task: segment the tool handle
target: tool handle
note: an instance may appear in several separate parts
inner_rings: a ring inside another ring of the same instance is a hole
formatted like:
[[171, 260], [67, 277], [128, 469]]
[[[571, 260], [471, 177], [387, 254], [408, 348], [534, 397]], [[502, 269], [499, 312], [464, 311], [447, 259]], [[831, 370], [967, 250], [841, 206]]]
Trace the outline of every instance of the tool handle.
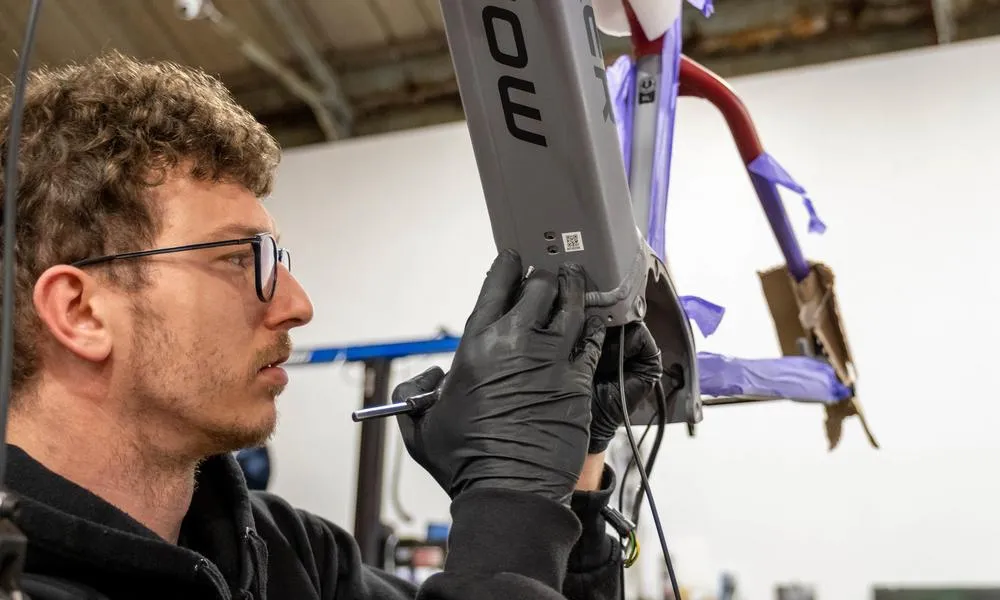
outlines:
[[440, 387], [434, 390], [408, 398], [403, 402], [392, 403], [357, 410], [352, 413], [352, 421], [359, 422], [374, 418], [381, 418], [406, 413], [416, 416], [422, 413], [435, 403], [440, 396]]
[[411, 412], [412, 408], [411, 404], [407, 402], [400, 402], [365, 408], [357, 410], [352, 413], [352, 420], [356, 422], [360, 422], [368, 419], [386, 417]]

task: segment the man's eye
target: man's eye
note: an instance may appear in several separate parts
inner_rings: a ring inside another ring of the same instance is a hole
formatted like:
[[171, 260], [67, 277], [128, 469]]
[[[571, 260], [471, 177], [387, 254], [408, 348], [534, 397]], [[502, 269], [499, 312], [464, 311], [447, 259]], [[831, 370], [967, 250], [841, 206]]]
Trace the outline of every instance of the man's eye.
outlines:
[[232, 264], [240, 268], [247, 268], [252, 265], [253, 257], [251, 253], [245, 252], [236, 254], [229, 255], [224, 259]]

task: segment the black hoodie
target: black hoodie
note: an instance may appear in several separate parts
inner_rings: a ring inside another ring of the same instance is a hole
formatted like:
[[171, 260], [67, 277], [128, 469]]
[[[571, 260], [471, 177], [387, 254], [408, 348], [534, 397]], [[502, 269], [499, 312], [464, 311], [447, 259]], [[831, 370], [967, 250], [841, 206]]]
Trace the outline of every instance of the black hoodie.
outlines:
[[[434, 575], [420, 587], [362, 564], [357, 543], [345, 530], [315, 515], [296, 509], [273, 493], [249, 492], [236, 460], [228, 454], [206, 460], [199, 470], [191, 506], [184, 520], [179, 544], [168, 543], [137, 521], [85, 489], [51, 471], [16, 446], [8, 445], [8, 486], [22, 501], [17, 523], [29, 540], [26, 567], [26, 590], [41, 590], [39, 582], [51, 578], [86, 586], [111, 599], [328, 600], [498, 600], [562, 598], [596, 600], [612, 600], [618, 597], [621, 554], [616, 541], [607, 535], [600, 512], [614, 489], [614, 473], [607, 468], [599, 492], [574, 494], [572, 509], [531, 494], [503, 490], [467, 492], [450, 507], [453, 521], [445, 572]], [[35, 593], [32, 600], [61, 597]]]

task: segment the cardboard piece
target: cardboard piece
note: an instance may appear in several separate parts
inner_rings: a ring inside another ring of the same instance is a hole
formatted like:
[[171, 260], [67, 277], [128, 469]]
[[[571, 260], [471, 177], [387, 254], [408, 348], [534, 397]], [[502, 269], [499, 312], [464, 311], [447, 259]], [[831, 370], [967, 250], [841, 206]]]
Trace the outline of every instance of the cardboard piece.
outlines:
[[[827, 359], [843, 383], [854, 391], [856, 373], [846, 334], [841, 321], [839, 308], [834, 288], [834, 274], [826, 264], [811, 262], [809, 275], [801, 282], [796, 282], [784, 265], [758, 273], [775, 327], [783, 356], [813, 355]], [[875, 448], [879, 447], [869, 427], [856, 394], [842, 401], [826, 407], [826, 432], [830, 451], [837, 446], [841, 438], [843, 422], [848, 417], [857, 416], [871, 445]]]

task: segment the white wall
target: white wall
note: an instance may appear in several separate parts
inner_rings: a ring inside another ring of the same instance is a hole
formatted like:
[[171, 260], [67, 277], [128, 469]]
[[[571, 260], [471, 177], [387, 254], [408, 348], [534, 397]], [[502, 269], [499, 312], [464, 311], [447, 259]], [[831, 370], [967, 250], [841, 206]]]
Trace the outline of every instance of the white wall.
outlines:
[[[685, 548], [698, 548], [715, 569], [734, 569], [748, 598], [769, 599], [774, 581], [799, 580], [815, 583], [822, 599], [867, 598], [873, 582], [1000, 583], [1000, 445], [996, 374], [1000, 290], [995, 273], [1000, 250], [1000, 78], [991, 67], [1000, 55], [1000, 40], [993, 40], [744, 78], [732, 83], [751, 111], [768, 149], [808, 189], [829, 229], [825, 237], [805, 234], [805, 214], [796, 196], [787, 195], [787, 205], [809, 256], [834, 266], [843, 312], [859, 368], [861, 397], [882, 450], [868, 448], [857, 422], [848, 422], [841, 448], [827, 453], [819, 408], [786, 404], [709, 409], [696, 439], [670, 428], [652, 481], [682, 578]], [[294, 336], [300, 346], [428, 336], [441, 326], [460, 330], [495, 251], [465, 125], [457, 124], [288, 152], [271, 205], [294, 255], [295, 272], [310, 291], [317, 308], [315, 321]], [[776, 356], [776, 341], [755, 272], [779, 262], [779, 253], [722, 121], [709, 105], [686, 99], [680, 105], [667, 249], [681, 290], [724, 304], [729, 311], [719, 332], [699, 347], [744, 356]], [[326, 366], [297, 369], [282, 403], [282, 422], [275, 443], [275, 491], [351, 529], [358, 427], [348, 417], [361, 399], [361, 376], [358, 368]], [[403, 474], [406, 508], [428, 518], [447, 517], [445, 495], [410, 461]], [[401, 365], [407, 377], [433, 360], [425, 359]]]

